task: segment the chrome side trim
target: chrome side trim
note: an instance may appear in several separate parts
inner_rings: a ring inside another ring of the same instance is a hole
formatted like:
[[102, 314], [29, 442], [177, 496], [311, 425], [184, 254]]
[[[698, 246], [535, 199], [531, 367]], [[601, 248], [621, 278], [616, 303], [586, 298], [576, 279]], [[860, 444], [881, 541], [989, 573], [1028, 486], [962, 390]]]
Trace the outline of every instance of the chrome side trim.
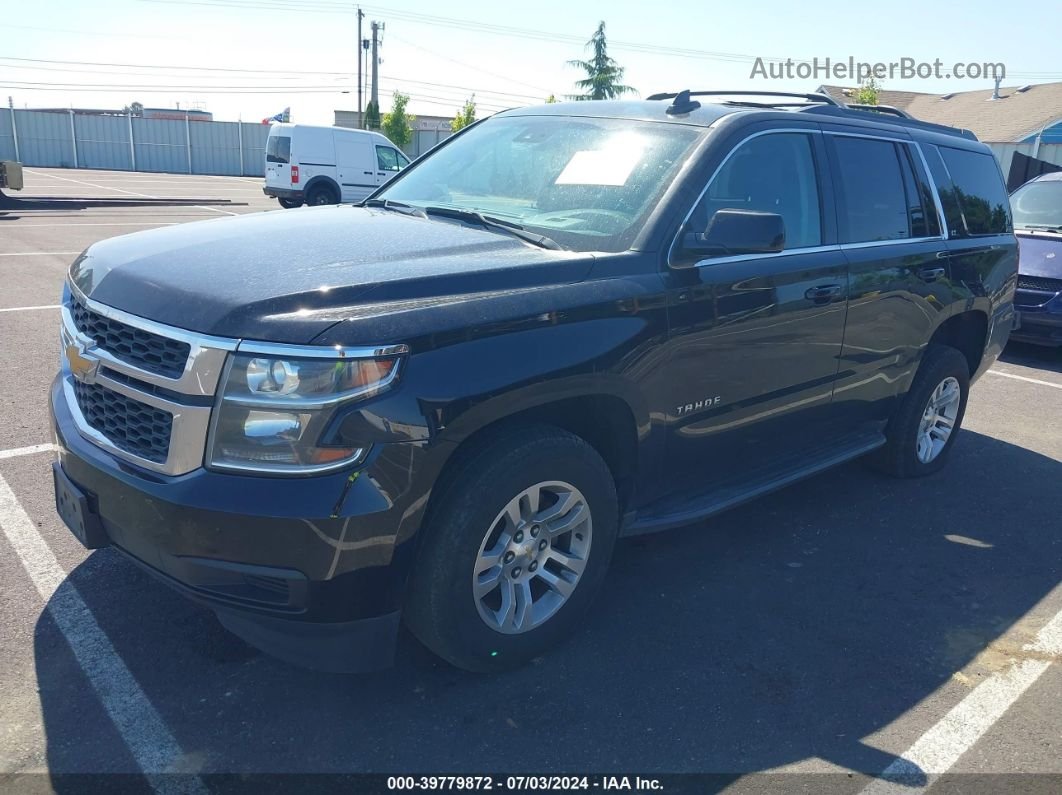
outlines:
[[834, 244], [832, 245], [786, 249], [780, 252], [731, 255], [701, 260], [690, 267], [698, 267], [735, 262], [754, 261], [795, 255], [840, 250], [841, 246]]
[[857, 249], [897, 245], [903, 245], [939, 241], [944, 239], [940, 236], [928, 236], [930, 237], [908, 238], [903, 238], [875, 241], [869, 241], [853, 243], [845, 243], [838, 246], [843, 250]]

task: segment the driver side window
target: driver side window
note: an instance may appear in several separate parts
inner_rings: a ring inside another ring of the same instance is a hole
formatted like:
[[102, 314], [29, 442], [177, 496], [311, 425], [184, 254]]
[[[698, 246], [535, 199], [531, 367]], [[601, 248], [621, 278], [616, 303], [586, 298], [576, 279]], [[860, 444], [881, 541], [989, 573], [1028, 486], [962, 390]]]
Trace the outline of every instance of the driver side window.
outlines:
[[765, 212], [780, 215], [785, 223], [785, 250], [818, 246], [822, 243], [820, 195], [810, 134], [801, 133], [771, 133], [756, 137], [741, 144], [734, 150], [712, 180], [700, 204], [691, 218], [691, 231], [705, 230], [715, 213], [723, 209]]

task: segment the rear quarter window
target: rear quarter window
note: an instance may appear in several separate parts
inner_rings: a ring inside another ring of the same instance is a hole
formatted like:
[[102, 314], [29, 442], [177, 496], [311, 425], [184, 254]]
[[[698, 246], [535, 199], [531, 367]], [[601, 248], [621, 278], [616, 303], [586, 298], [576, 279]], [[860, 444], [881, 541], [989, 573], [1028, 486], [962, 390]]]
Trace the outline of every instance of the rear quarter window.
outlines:
[[1011, 231], [1011, 219], [1009, 201], [999, 168], [994, 157], [990, 154], [939, 146], [940, 153], [951, 178], [953, 199], [961, 211], [966, 231], [970, 235], [983, 235], [1002, 234]]
[[266, 158], [267, 162], [280, 163], [290, 163], [290, 146], [291, 138], [288, 136], [271, 136], [267, 139], [266, 152]]

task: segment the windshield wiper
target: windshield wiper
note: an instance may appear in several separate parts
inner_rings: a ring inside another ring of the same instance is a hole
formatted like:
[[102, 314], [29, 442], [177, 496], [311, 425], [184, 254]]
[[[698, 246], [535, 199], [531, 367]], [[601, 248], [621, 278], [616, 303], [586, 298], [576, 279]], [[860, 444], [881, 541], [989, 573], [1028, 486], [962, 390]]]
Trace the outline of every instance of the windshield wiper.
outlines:
[[546, 249], [561, 250], [561, 246], [551, 238], [540, 234], [528, 231], [518, 224], [486, 215], [473, 210], [440, 206], [426, 206], [423, 211], [429, 216], [435, 215], [477, 223], [488, 229], [504, 233]]
[[378, 207], [383, 209], [402, 213], [402, 214], [426, 218], [426, 213], [421, 209], [408, 204], [387, 199], [369, 199], [363, 203], [363, 206], [370, 207]]
[[1020, 229], [1039, 230], [1055, 232], [1062, 232], [1062, 225], [1040, 224], [1024, 224], [1018, 227]]

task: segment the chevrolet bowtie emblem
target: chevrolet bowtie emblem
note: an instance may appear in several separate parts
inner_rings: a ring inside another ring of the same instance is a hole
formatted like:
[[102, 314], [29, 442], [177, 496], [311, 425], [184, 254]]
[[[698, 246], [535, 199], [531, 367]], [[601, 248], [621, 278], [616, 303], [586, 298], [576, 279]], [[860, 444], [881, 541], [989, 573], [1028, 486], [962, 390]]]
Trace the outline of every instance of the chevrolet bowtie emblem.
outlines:
[[72, 376], [85, 384], [94, 384], [100, 364], [100, 360], [89, 354], [90, 349], [96, 346], [94, 342], [84, 346], [80, 341], [74, 341], [66, 346], [66, 356]]

